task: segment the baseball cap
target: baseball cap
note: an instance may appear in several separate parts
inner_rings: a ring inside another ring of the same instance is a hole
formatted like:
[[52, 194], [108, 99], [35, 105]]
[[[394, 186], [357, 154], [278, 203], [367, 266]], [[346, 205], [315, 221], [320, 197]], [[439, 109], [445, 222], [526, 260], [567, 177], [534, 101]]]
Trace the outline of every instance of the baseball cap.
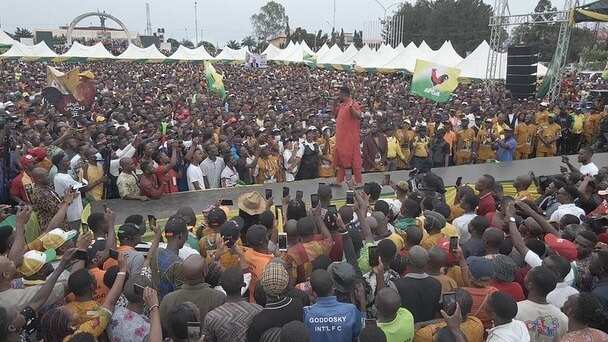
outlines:
[[566, 259], [571, 262], [577, 259], [577, 252], [576, 245], [572, 242], [568, 240], [560, 238], [553, 234], [549, 233], [550, 234], [546, 234], [544, 239], [547, 246], [558, 254]]
[[55, 228], [42, 236], [40, 239], [45, 250], [52, 249], [57, 249], [67, 242], [67, 241], [71, 240], [77, 236], [78, 231], [74, 230], [66, 231], [60, 228]]
[[50, 262], [56, 259], [56, 254], [55, 250], [51, 249], [47, 249], [44, 253], [36, 250], [31, 250], [27, 252], [23, 255], [23, 260], [21, 265], [18, 269], [21, 274], [26, 277], [31, 276], [39, 271], [45, 264]]
[[140, 229], [136, 224], [130, 223], [126, 223], [122, 225], [121, 225], [118, 230], [118, 235], [119, 239], [128, 238], [137, 236], [142, 235], [142, 233]]
[[211, 226], [217, 227], [220, 226], [226, 222], [227, 218], [227, 216], [225, 212], [222, 208], [218, 207], [214, 207], [208, 212], [207, 217], [207, 223]]
[[166, 238], [181, 234], [185, 234], [188, 232], [186, 222], [181, 216], [177, 216], [170, 217], [165, 225], [164, 233]]
[[265, 267], [261, 277], [260, 282], [266, 294], [273, 297], [276, 297], [283, 294], [288, 285], [289, 281], [289, 275], [284, 267], [281, 263], [277, 262], [270, 262]]

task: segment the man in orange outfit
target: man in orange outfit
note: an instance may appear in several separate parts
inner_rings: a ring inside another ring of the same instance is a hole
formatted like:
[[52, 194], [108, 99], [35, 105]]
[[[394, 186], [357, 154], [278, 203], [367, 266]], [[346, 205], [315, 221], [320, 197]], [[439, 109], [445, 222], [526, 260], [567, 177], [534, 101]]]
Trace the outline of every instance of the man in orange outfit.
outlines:
[[344, 182], [345, 174], [345, 169], [352, 169], [356, 186], [362, 185], [362, 159], [360, 147], [360, 131], [361, 105], [351, 98], [350, 89], [346, 86], [341, 86], [339, 100], [334, 103], [334, 112], [336, 116], [336, 149], [334, 158], [334, 162], [336, 169], [336, 182], [339, 186]]

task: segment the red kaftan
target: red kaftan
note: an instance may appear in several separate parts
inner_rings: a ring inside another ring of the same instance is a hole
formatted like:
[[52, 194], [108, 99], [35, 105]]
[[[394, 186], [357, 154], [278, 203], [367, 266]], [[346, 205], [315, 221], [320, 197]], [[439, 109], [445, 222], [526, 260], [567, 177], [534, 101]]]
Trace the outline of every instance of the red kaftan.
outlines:
[[361, 112], [361, 104], [350, 99], [345, 102], [340, 104], [337, 111], [336, 124], [336, 147], [334, 161], [335, 167], [348, 168], [361, 168], [362, 164], [362, 160], [360, 148], [360, 120], [352, 115], [350, 109], [351, 107], [357, 111]]

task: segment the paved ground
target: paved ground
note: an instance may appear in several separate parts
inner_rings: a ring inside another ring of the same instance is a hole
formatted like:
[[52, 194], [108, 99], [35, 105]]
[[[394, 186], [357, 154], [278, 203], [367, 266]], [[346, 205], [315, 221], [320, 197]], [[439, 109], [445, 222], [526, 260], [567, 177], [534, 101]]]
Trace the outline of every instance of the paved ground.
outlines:
[[[117, 213], [117, 222], [123, 222], [126, 217], [133, 214], [147, 215], [152, 214], [159, 218], [167, 218], [181, 206], [190, 206], [198, 213], [219, 199], [230, 199], [236, 203], [236, 199], [240, 194], [250, 191], [259, 191], [263, 193], [266, 188], [272, 189], [277, 205], [280, 200], [284, 183], [279, 184], [258, 185], [228, 189], [221, 189], [185, 192], [165, 196], [163, 199], [144, 202], [115, 199], [96, 203], [92, 211], [101, 211], [103, 202]], [[463, 176], [463, 183], [474, 183], [482, 174], [491, 174], [499, 181], [507, 181], [512, 180], [517, 176], [533, 171], [537, 176], [558, 174], [561, 163], [561, 157], [551, 157], [501, 163], [457, 166], [432, 169], [435, 173], [442, 177], [446, 186], [454, 185], [459, 176]], [[319, 182], [331, 183], [335, 179], [317, 179], [287, 183], [293, 196], [296, 190], [303, 190], [305, 202], [309, 200], [311, 193], [316, 193]], [[382, 184], [384, 173], [371, 173], [362, 175], [365, 182], [375, 181]], [[608, 153], [595, 154], [593, 160], [598, 167], [608, 165]], [[408, 180], [409, 171], [396, 171], [391, 173], [391, 179], [395, 181]], [[345, 197], [346, 188], [334, 188], [333, 197], [339, 199]], [[569, 157], [576, 164], [576, 156]], [[385, 186], [384, 191], [389, 192], [389, 188]]]

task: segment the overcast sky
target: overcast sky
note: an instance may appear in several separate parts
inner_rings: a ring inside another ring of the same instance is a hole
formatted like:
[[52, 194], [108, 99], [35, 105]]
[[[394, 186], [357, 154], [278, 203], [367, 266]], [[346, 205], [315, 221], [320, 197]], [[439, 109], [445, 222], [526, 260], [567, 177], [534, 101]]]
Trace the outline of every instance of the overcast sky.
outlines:
[[[151, 19], [153, 30], [159, 27], [165, 27], [165, 37], [194, 39], [194, 0], [4, 0], [0, 0], [0, 25], [3, 30], [13, 33], [17, 26], [29, 28], [49, 29], [68, 24], [76, 16], [87, 11], [104, 10], [122, 20], [129, 29], [143, 34], [146, 27], [145, 2], [149, 3], [151, 8]], [[226, 41], [233, 39], [240, 40], [251, 32], [250, 17], [268, 0], [198, 0], [198, 11], [199, 40], [202, 32], [203, 38], [215, 44], [224, 45]], [[330, 31], [333, 18], [333, 8], [334, 0], [276, 0], [285, 6], [292, 29], [299, 26], [308, 29]], [[375, 0], [335, 0], [336, 6], [335, 27], [343, 27], [347, 33], [355, 29], [363, 29], [365, 34], [365, 25], [385, 13]], [[533, 11], [537, 0], [510, 0], [509, 5], [512, 14], [521, 14]], [[99, 20], [92, 17], [82, 21], [79, 25], [99, 25]], [[388, 7], [399, 1], [391, 0], [377, 0]], [[564, 0], [553, 0], [553, 5], [561, 9]], [[483, 0], [487, 3], [494, 4], [494, 0]], [[108, 21], [109, 26], [115, 25]]]

